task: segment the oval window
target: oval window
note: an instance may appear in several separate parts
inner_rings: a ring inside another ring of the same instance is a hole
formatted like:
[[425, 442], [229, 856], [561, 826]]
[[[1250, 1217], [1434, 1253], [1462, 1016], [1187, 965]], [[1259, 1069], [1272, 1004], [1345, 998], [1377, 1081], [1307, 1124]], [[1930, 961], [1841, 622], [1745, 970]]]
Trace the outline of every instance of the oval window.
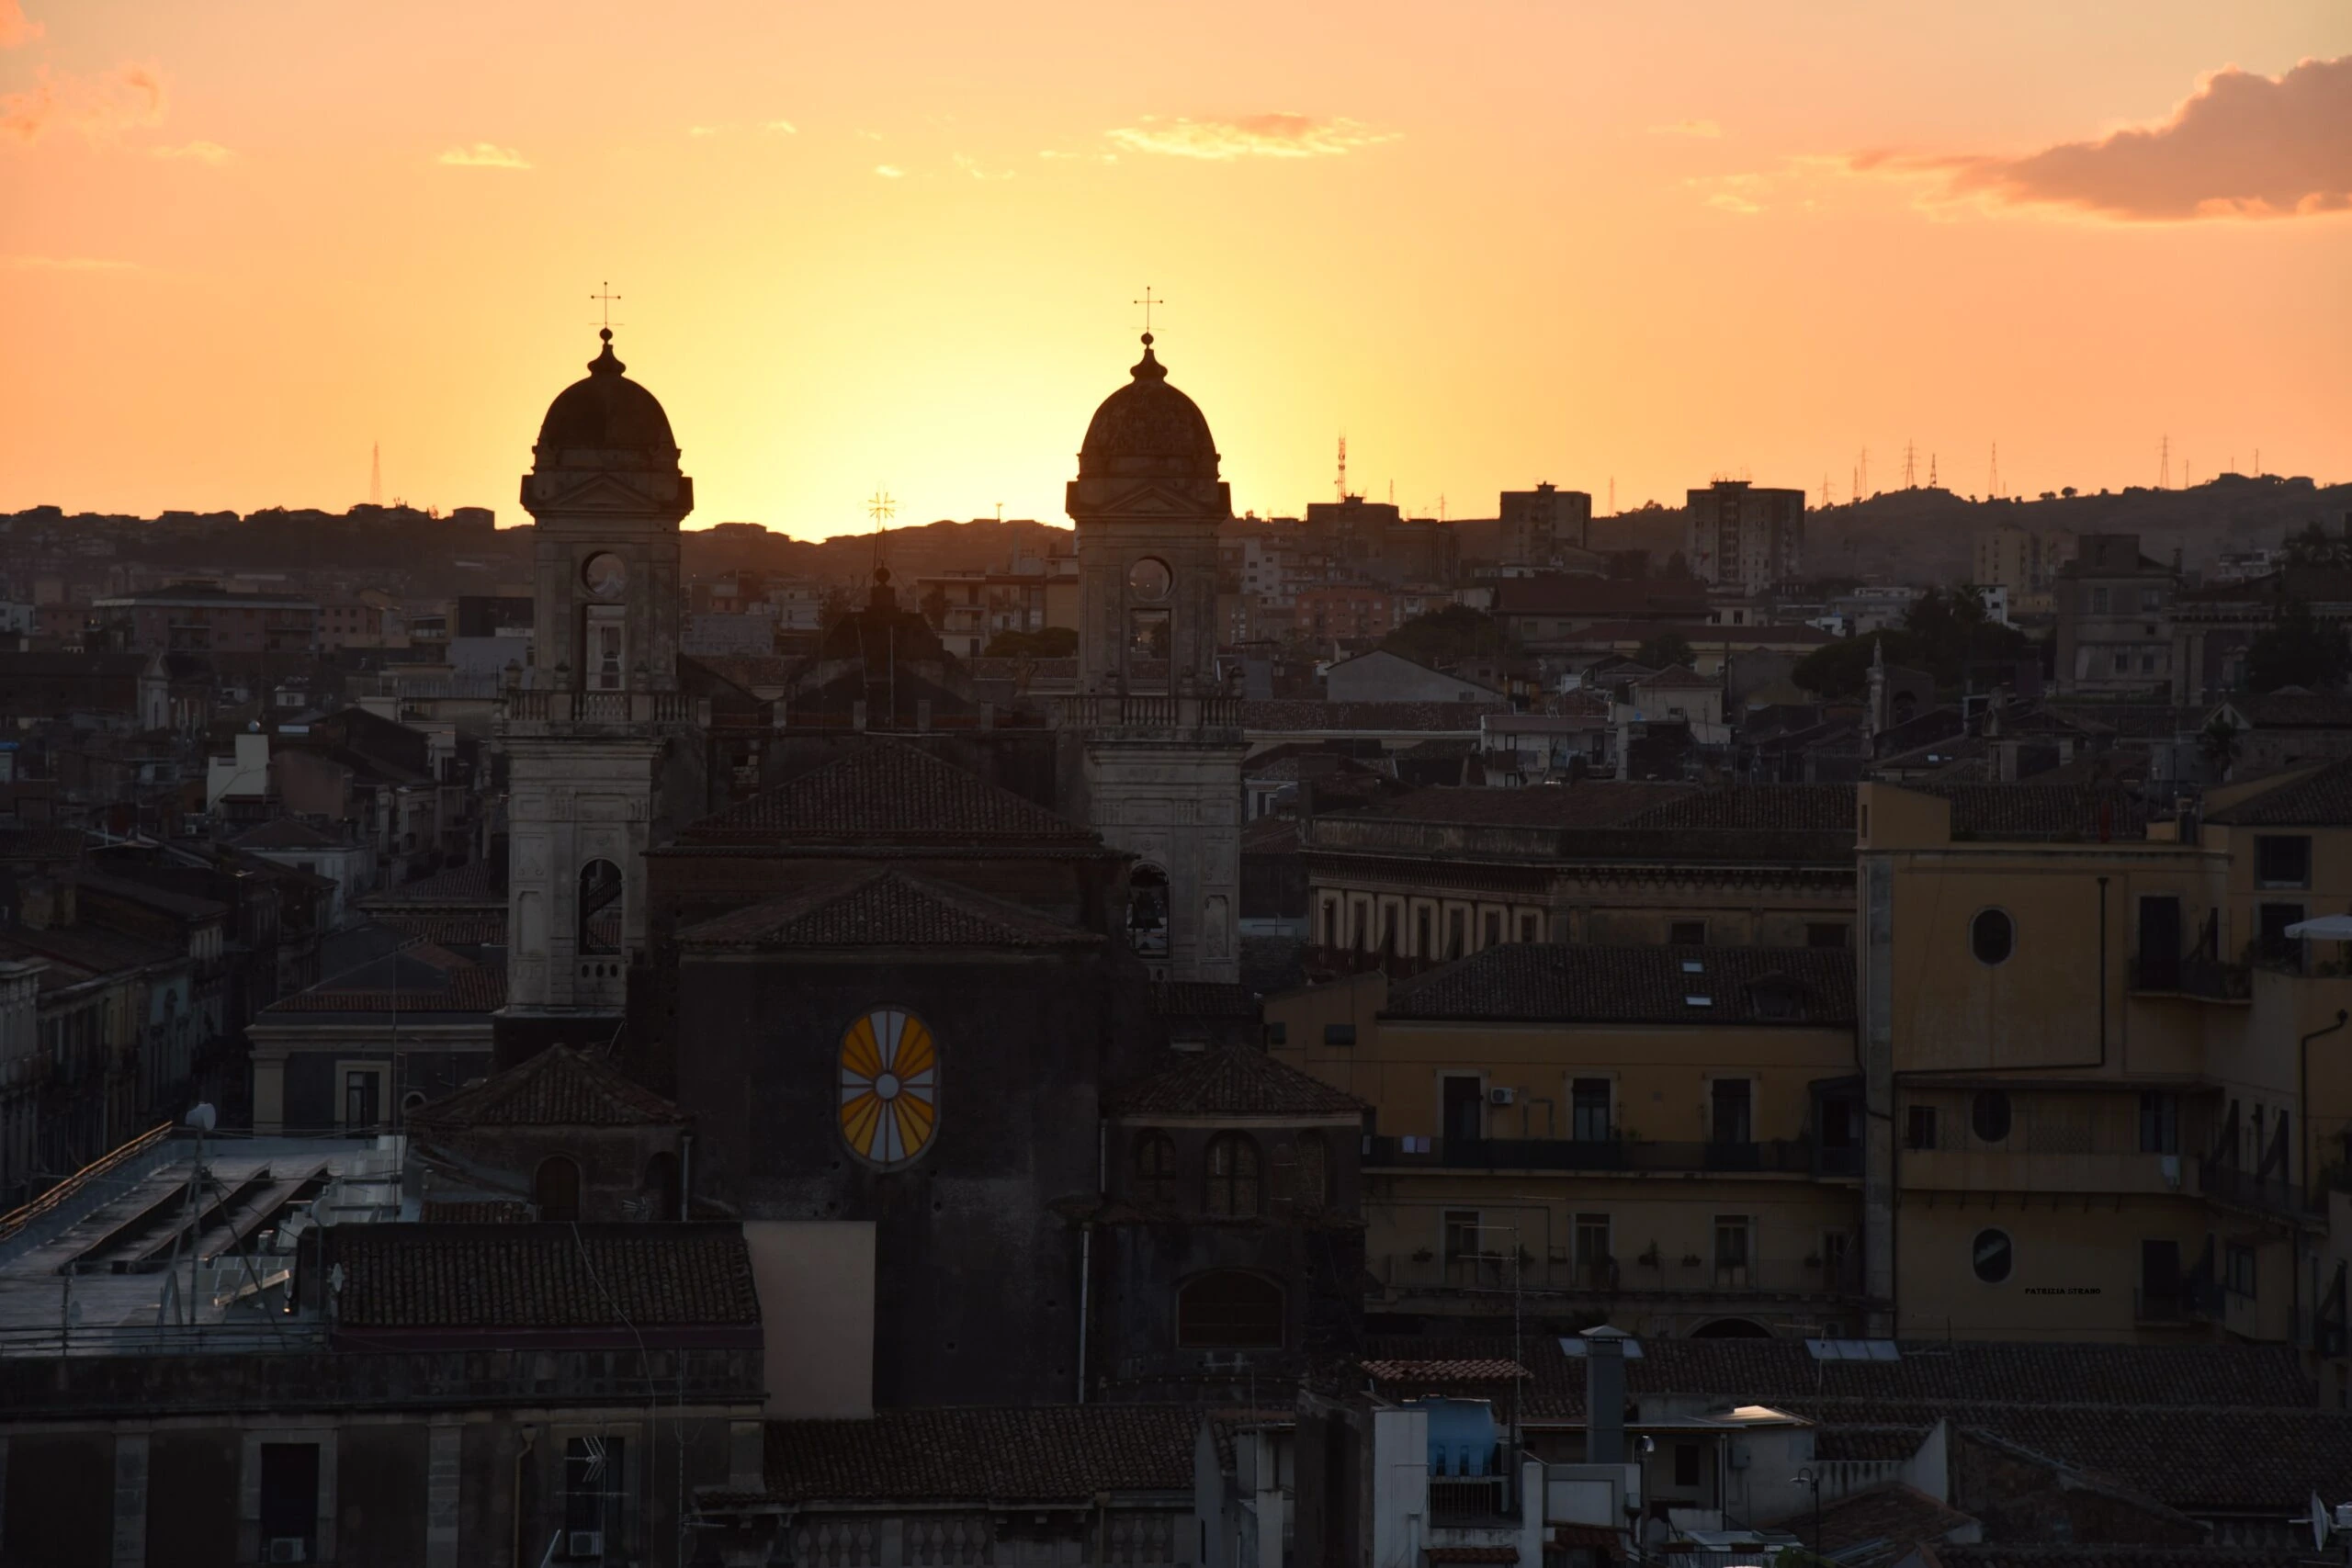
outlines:
[[2014, 945], [2014, 921], [2005, 910], [1988, 908], [1977, 914], [1972, 923], [1970, 936], [1972, 951], [1979, 962], [1988, 965], [1998, 965], [2011, 955]]
[[582, 568], [582, 581], [589, 592], [596, 598], [609, 600], [618, 597], [626, 587], [628, 576], [627, 565], [620, 557], [611, 552], [601, 552], [588, 558]]
[[910, 1011], [884, 1007], [856, 1020], [843, 1034], [839, 1058], [839, 1122], [842, 1136], [854, 1154], [872, 1164], [891, 1169], [910, 1163], [921, 1156], [935, 1131], [937, 1064], [934, 1043], [926, 1025]]
[[2010, 1134], [2012, 1118], [2008, 1095], [2004, 1090], [1980, 1090], [1973, 1098], [1971, 1110], [1971, 1126], [1977, 1139], [1983, 1143], [1995, 1144], [2004, 1142]]
[[1977, 1233], [1972, 1244], [1972, 1269], [1976, 1278], [1987, 1284], [2001, 1284], [2011, 1275], [2014, 1263], [2013, 1243], [2009, 1235], [2002, 1230], [1989, 1228]]
[[1128, 587], [1133, 597], [1148, 601], [1157, 601], [1167, 597], [1172, 583], [1172, 574], [1165, 563], [1154, 558], [1142, 558], [1133, 564], [1128, 574]]

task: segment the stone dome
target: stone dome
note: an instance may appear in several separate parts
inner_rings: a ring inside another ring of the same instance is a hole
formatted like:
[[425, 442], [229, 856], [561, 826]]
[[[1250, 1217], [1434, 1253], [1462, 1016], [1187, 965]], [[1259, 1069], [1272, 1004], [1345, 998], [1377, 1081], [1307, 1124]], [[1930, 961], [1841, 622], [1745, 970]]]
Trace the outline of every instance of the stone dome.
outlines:
[[1153, 354], [1151, 334], [1146, 333], [1143, 359], [1132, 367], [1132, 382], [1108, 397], [1094, 413], [1079, 456], [1080, 479], [1157, 479], [1216, 481], [1219, 457], [1204, 415], [1189, 397], [1168, 383], [1166, 371]]
[[567, 387], [549, 405], [534, 451], [537, 468], [650, 467], [674, 469], [679, 455], [665, 411], [651, 392], [625, 376], [626, 366], [613, 354], [611, 330], [603, 330], [603, 352], [588, 365], [589, 375]]

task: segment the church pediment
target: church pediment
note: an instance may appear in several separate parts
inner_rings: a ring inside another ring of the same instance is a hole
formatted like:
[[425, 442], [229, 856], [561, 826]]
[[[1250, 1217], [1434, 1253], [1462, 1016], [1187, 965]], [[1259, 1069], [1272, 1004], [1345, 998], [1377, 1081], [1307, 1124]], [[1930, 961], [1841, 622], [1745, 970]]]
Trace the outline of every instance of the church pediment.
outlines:
[[550, 512], [683, 516], [693, 509], [691, 479], [682, 477], [643, 475], [653, 494], [618, 473], [589, 471], [576, 478], [560, 471], [525, 476], [522, 503], [535, 514]]
[[1080, 480], [1070, 486], [1069, 509], [1073, 516], [1154, 518], [1215, 520], [1229, 514], [1227, 487], [1221, 482], [1212, 488], [1148, 481]]

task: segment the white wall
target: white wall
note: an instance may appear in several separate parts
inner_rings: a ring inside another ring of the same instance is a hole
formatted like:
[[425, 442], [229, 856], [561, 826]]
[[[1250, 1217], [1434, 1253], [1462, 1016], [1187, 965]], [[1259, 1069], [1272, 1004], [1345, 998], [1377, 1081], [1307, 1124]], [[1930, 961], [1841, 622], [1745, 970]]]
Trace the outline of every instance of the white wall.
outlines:
[[824, 1417], [866, 1418], [873, 1415], [874, 1307], [876, 1286], [876, 1227], [872, 1222], [747, 1221], [742, 1224], [761, 1308], [768, 1398], [764, 1412], [770, 1419]]

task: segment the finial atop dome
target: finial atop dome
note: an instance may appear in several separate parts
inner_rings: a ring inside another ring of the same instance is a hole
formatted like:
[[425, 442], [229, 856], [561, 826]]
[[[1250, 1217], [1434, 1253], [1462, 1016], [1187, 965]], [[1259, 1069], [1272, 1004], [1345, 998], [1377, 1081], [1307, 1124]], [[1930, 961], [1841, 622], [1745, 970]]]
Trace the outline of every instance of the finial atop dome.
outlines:
[[1131, 368], [1131, 374], [1136, 380], [1166, 381], [1167, 370], [1158, 361], [1153, 349], [1154, 338], [1152, 333], [1146, 332], [1141, 336], [1144, 352], [1143, 359]]
[[587, 368], [594, 375], [619, 374], [626, 371], [626, 365], [615, 355], [612, 346], [613, 333], [609, 327], [604, 327], [598, 334], [604, 344], [599, 355], [588, 364]]

